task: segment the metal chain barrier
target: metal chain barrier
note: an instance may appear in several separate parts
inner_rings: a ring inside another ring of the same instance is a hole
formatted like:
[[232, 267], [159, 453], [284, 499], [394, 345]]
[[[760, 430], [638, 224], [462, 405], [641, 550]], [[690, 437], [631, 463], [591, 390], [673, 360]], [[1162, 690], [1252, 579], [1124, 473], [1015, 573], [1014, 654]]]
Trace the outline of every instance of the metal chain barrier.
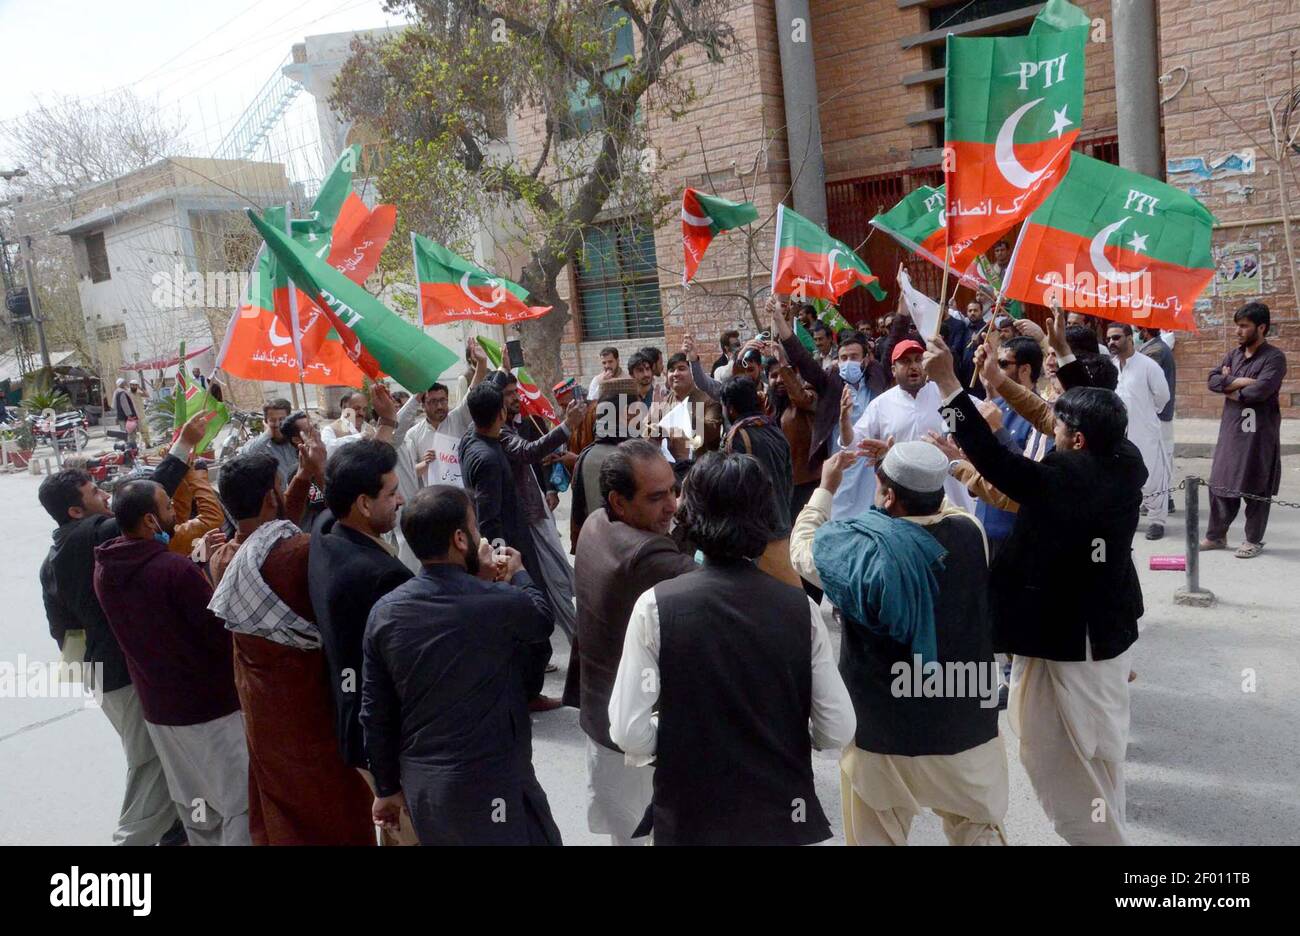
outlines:
[[1300, 509], [1300, 503], [1286, 501], [1273, 496], [1266, 496], [1253, 494], [1241, 491], [1211, 486], [1207, 480], [1198, 476], [1189, 476], [1176, 485], [1154, 492], [1148, 495], [1143, 494], [1143, 499], [1151, 498], [1168, 495], [1186, 489], [1189, 481], [1193, 481], [1202, 486], [1217, 496], [1229, 498], [1239, 498], [1257, 501], [1269, 502], [1273, 505], [1296, 509]]

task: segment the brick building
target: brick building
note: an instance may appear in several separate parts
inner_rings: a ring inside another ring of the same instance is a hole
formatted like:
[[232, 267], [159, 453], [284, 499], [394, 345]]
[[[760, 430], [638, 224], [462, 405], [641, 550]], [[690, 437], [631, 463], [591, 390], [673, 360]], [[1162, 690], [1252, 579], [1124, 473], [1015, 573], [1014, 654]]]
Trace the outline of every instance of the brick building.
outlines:
[[[818, 168], [790, 164], [783, 81], [775, 0], [738, 0], [731, 17], [744, 52], [711, 66], [696, 49], [687, 56], [687, 78], [695, 83], [700, 100], [683, 119], [651, 123], [651, 142], [666, 169], [665, 187], [670, 191], [692, 186], [736, 200], [753, 199], [761, 216], [751, 243], [737, 231], [715, 240], [690, 289], [682, 289], [680, 227], [675, 217], [655, 229], [618, 219], [615, 211], [562, 282], [574, 316], [566, 335], [563, 364], [568, 373], [595, 374], [599, 348], [613, 344], [626, 352], [649, 343], [674, 351], [687, 331], [711, 346], [722, 329], [756, 330], [746, 293], [761, 303], [771, 261], [774, 205], [788, 196], [793, 176]], [[1231, 314], [1243, 302], [1260, 298], [1273, 309], [1273, 339], [1290, 354], [1300, 350], [1300, 332], [1282, 227], [1278, 164], [1273, 158], [1266, 97], [1291, 99], [1300, 77], [1292, 78], [1290, 50], [1300, 45], [1300, 4], [1285, 0], [1158, 0], [1163, 138], [1169, 181], [1196, 194], [1220, 220], [1213, 239], [1220, 272], [1197, 306], [1198, 335], [1178, 335], [1179, 414], [1217, 417], [1220, 403], [1204, 386], [1207, 373], [1233, 344]], [[860, 288], [847, 296], [841, 309], [850, 320], [869, 320], [893, 308], [895, 269], [904, 261], [916, 282], [938, 294], [938, 269], [911, 257], [882, 235], [869, 236], [868, 219], [918, 185], [940, 183], [945, 35], [1022, 35], [1044, 4], [1019, 0], [811, 0], [804, 30], [813, 52], [828, 222], [830, 233], [857, 248], [891, 296], [875, 303]], [[1079, 149], [1103, 160], [1119, 162], [1109, 0], [1075, 0], [1094, 20]], [[1283, 410], [1300, 406], [1299, 375], [1284, 385]], [[525, 121], [515, 128], [523, 159], [531, 153]], [[1300, 192], [1290, 166], [1291, 211], [1300, 211]]]

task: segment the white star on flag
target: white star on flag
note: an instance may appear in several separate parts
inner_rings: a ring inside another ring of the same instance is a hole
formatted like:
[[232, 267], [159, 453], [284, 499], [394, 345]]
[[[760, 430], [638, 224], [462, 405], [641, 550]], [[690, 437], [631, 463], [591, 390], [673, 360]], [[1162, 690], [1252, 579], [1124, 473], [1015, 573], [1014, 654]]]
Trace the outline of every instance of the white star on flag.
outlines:
[[1054, 111], [1054, 122], [1049, 131], [1055, 133], [1058, 139], [1061, 137], [1063, 132], [1066, 127], [1073, 125], [1073, 121], [1069, 120], [1066, 115], [1067, 107], [1063, 107], [1058, 111]]
[[1144, 234], [1140, 236], [1135, 230], [1133, 236], [1127, 244], [1132, 251], [1141, 253], [1147, 251], [1147, 246], [1146, 242], [1149, 235]]

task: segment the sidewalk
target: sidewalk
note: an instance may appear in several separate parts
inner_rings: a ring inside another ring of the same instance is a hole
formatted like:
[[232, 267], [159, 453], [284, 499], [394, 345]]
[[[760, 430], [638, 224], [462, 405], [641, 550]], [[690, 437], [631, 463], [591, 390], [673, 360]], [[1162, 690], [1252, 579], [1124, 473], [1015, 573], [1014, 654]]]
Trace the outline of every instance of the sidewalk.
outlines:
[[[1220, 421], [1216, 419], [1175, 417], [1174, 423], [1175, 443], [1175, 456], [1182, 458], [1211, 458], [1218, 436]], [[1281, 455], [1300, 454], [1300, 419], [1283, 419], [1281, 423]]]

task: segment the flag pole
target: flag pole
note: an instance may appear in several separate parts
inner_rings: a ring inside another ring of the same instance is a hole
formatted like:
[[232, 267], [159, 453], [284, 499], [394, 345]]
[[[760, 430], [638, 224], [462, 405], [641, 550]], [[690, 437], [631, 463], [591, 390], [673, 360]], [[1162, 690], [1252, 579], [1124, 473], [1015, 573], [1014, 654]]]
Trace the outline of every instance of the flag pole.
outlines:
[[947, 294], [951, 260], [951, 245], [945, 245], [945, 258], [938, 313], [933, 338], [937, 340], [940, 336], [940, 329], [947, 312]]
[[[995, 325], [1003, 304], [1004, 297], [1000, 287], [995, 300], [995, 304], [993, 308], [983, 344], [986, 349], [986, 354], [989, 347], [989, 334], [991, 330]], [[973, 371], [971, 379], [969, 383], [969, 388], [974, 388], [979, 378], [979, 371], [977, 369]]]

